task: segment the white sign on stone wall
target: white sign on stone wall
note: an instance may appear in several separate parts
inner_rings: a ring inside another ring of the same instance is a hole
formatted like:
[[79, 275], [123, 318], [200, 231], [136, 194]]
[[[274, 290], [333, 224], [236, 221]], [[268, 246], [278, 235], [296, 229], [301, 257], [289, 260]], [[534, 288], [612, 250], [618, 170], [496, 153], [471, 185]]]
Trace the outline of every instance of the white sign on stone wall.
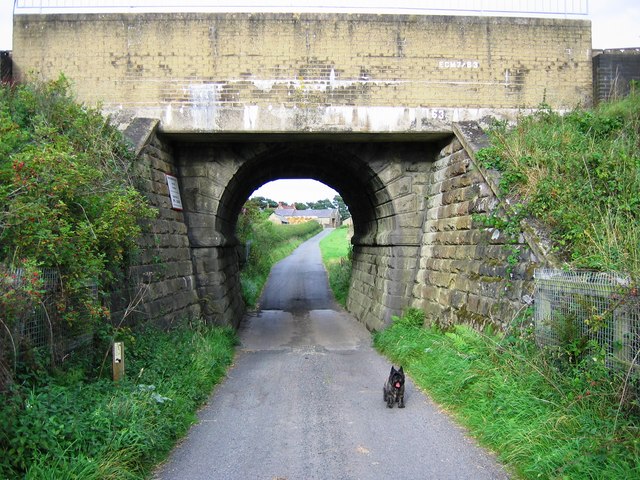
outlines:
[[182, 211], [182, 205], [178, 182], [177, 178], [173, 176], [166, 174], [166, 179], [169, 191], [172, 207], [173, 209]]

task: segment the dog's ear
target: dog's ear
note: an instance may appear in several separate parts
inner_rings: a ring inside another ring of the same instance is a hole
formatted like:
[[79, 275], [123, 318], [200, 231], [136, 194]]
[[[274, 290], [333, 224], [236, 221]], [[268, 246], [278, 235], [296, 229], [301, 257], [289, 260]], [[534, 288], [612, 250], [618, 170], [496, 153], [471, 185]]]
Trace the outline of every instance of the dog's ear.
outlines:
[[390, 376], [391, 375], [393, 375], [396, 371], [394, 367], [395, 366], [391, 366]]
[[398, 373], [403, 374], [404, 374], [402, 365], [398, 371]]

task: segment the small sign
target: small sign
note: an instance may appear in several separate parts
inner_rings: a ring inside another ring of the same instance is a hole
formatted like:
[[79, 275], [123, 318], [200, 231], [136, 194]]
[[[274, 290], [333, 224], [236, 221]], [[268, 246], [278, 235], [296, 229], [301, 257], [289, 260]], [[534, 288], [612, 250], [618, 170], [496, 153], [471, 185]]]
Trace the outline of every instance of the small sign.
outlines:
[[166, 179], [169, 191], [172, 207], [173, 209], [181, 211], [183, 209], [181, 199], [177, 178], [173, 176], [166, 174]]
[[468, 59], [462, 59], [458, 60], [454, 59], [443, 59], [438, 62], [438, 69], [476, 69], [480, 68], [480, 63], [478, 60]]

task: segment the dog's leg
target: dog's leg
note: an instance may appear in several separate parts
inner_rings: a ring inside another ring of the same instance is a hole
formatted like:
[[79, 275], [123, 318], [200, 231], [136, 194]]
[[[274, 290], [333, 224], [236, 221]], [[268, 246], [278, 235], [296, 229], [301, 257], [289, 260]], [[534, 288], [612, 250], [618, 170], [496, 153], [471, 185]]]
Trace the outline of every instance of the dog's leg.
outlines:
[[404, 402], [404, 393], [401, 393], [399, 396], [399, 401], [398, 399], [399, 407], [399, 408], [403, 408], [405, 407]]

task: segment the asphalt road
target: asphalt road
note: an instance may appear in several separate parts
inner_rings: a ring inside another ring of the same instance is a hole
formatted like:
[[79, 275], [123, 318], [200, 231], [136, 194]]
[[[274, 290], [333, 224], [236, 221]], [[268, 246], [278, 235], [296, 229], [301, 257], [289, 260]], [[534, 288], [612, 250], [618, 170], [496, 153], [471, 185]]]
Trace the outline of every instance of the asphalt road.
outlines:
[[508, 479], [507, 475], [490, 454], [476, 446], [473, 441], [408, 380], [405, 393], [406, 409], [388, 408], [383, 400], [382, 388], [391, 364], [372, 349], [370, 332], [332, 301], [317, 244], [327, 232], [323, 232], [301, 246], [289, 257], [274, 267], [262, 297], [258, 314], [246, 318], [240, 330], [241, 345], [227, 378], [216, 390], [199, 414], [199, 421], [156, 474], [156, 480], [238, 479], [283, 480], [340, 479], [381, 480], [438, 479]]

